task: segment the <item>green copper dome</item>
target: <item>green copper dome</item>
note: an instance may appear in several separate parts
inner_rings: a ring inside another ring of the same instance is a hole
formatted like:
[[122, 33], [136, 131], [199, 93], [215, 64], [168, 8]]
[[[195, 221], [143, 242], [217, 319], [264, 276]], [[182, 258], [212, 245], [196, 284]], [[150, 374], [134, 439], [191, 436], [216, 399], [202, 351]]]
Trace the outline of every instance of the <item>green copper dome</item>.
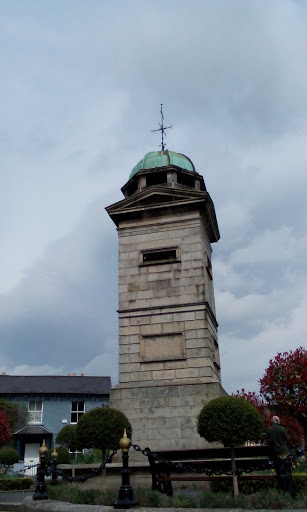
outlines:
[[174, 165], [181, 168], [189, 171], [196, 172], [193, 164], [191, 160], [186, 156], [182, 154], [167, 150], [162, 151], [156, 151], [147, 153], [144, 157], [132, 170], [129, 176], [129, 180], [142, 169], [150, 169]]

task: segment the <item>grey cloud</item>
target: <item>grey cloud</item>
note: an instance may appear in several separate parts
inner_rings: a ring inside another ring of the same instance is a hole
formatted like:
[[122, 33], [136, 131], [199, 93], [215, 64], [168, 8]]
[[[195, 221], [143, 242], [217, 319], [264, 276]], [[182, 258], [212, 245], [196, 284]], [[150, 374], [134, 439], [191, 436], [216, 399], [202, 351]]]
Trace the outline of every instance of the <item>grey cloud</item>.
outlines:
[[11, 293], [1, 296], [2, 310], [0, 325], [0, 335], [2, 342], [1, 352], [4, 357], [9, 358], [14, 365], [22, 365], [26, 359], [28, 364], [38, 366], [45, 354], [45, 362], [52, 366], [57, 364], [74, 366], [87, 365], [96, 355], [110, 350], [105, 347], [107, 339], [113, 339], [115, 354], [117, 350], [117, 323], [115, 307], [117, 296], [117, 257], [116, 242], [108, 225], [103, 221], [104, 205], [101, 200], [92, 204], [78, 228], [68, 237], [55, 242], [46, 252], [42, 260], [33, 265], [20, 284]]
[[38, 348], [42, 344], [54, 347], [45, 371], [95, 371], [116, 373], [117, 345], [117, 232], [104, 211], [105, 206], [122, 198], [120, 187], [127, 181], [130, 171], [146, 152], [159, 147], [160, 136], [149, 131], [158, 126], [160, 102], [164, 103], [166, 122], [175, 126], [167, 135], [168, 148], [188, 154], [204, 178], [215, 205], [222, 239], [215, 245], [212, 259], [225, 388], [256, 386], [267, 361], [279, 350], [293, 348], [302, 343], [305, 328], [301, 318], [306, 317], [306, 170], [306, 8], [304, 4], [288, 0], [258, 1], [178, 1], [146, 3], [142, 1], [103, 3], [93, 0], [90, 8], [79, 0], [63, 2], [17, 4], [13, 1], [0, 6], [6, 28], [2, 36], [7, 71], [2, 80], [0, 135], [2, 143], [0, 201], [2, 250], [0, 254], [1, 285], [4, 292], [0, 298], [0, 327], [2, 361], [11, 369], [38, 369], [42, 363]]

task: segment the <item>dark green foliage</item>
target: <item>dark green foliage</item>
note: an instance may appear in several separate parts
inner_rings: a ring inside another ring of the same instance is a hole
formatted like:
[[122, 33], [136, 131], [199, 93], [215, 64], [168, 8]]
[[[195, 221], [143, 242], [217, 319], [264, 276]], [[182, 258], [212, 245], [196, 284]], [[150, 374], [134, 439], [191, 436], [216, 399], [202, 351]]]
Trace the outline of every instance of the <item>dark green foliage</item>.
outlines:
[[[239, 491], [244, 494], [249, 495], [257, 493], [264, 492], [271, 490], [277, 489], [277, 479], [261, 480], [242, 480], [238, 479]], [[293, 477], [295, 488], [298, 495], [307, 495], [307, 473], [294, 473]], [[229, 480], [220, 480], [216, 479], [216, 480], [210, 482], [210, 488], [213, 493], [227, 493], [231, 492], [232, 488], [232, 482]]]
[[307, 473], [307, 460], [303, 460], [300, 458], [295, 464], [293, 467], [292, 472], [295, 473]]
[[262, 509], [270, 510], [277, 509], [281, 509], [285, 508], [288, 509], [296, 508], [296, 500], [293, 499], [289, 493], [285, 493], [281, 492], [276, 489], [271, 489], [247, 496], [242, 495], [241, 498], [243, 505], [245, 502], [246, 506], [243, 508]]
[[56, 438], [56, 443], [61, 446], [71, 451], [72, 452], [76, 452], [78, 448], [78, 440], [77, 436], [76, 425], [67, 425], [61, 429]]
[[[265, 490], [277, 488], [277, 479], [261, 480], [242, 480], [238, 479], [238, 484], [240, 493], [247, 494], [253, 494], [257, 492], [265, 491]], [[232, 492], [232, 482], [229, 480], [217, 480], [210, 482], [210, 488], [212, 492], [220, 492], [227, 493]]]
[[223, 492], [206, 492], [201, 495], [200, 500], [200, 508], [236, 508], [236, 500], [231, 493], [226, 494]]
[[106, 506], [113, 506], [114, 504], [114, 503], [118, 497], [118, 490], [112, 489], [106, 489], [106, 490], [102, 492], [103, 498], [103, 504]]
[[195, 497], [191, 495], [182, 493], [183, 494], [177, 494], [173, 496], [168, 498], [167, 508], [198, 508], [199, 506], [198, 499]]
[[[56, 449], [56, 450], [58, 454], [57, 460], [56, 458], [58, 464], [71, 464], [72, 460], [72, 456], [71, 455], [67, 449], [61, 446], [57, 446]], [[54, 450], [54, 448], [50, 448], [48, 451], [48, 457], [51, 462], [52, 459], [52, 454]]]
[[159, 491], [153, 491], [152, 489], [140, 488], [139, 488], [134, 491], [134, 498], [137, 502], [139, 507], [147, 507], [158, 508], [160, 507], [162, 502], [163, 496]]
[[48, 494], [50, 499], [58, 500], [78, 504], [101, 505], [108, 506], [112, 506], [116, 500], [118, 496], [118, 490], [109, 489], [104, 492], [99, 490], [93, 489], [85, 489], [73, 487], [65, 483], [63, 483], [56, 486], [48, 485]]
[[29, 489], [31, 485], [35, 484], [33, 479], [29, 477], [21, 478], [13, 478], [4, 476], [6, 477], [0, 477], [0, 491], [1, 491], [24, 490]]
[[11, 432], [13, 433], [16, 429], [18, 425], [19, 417], [19, 409], [18, 405], [3, 398], [0, 398], [0, 411], [4, 412], [8, 420], [10, 427]]
[[282, 493], [275, 489], [269, 489], [257, 493], [248, 495], [242, 494], [236, 498], [230, 493], [227, 494], [223, 492], [215, 493], [204, 493], [200, 498], [200, 504], [201, 508], [224, 509], [224, 508], [243, 509], [264, 509], [268, 510], [279, 509], [305, 509], [307, 502], [306, 496], [301, 496], [294, 500], [289, 493]]
[[9, 446], [3, 446], [0, 450], [0, 463], [5, 465], [7, 466], [12, 465], [18, 462], [19, 460], [19, 455], [18, 453], [13, 447]]
[[[156, 491], [140, 488], [142, 489], [134, 489], [134, 497], [142, 508], [152, 507], [159, 508], [203, 508], [222, 509], [229, 508], [233, 509], [237, 508], [246, 509], [306, 509], [307, 505], [307, 497], [301, 494], [297, 499], [292, 499], [288, 493], [281, 493], [274, 489], [269, 489], [255, 494], [247, 495], [242, 494], [236, 499], [231, 493], [217, 492], [218, 493], [208, 492], [203, 493], [193, 490], [192, 494], [189, 489], [179, 492], [175, 490], [175, 496], [170, 498]], [[107, 506], [112, 506], [118, 497], [118, 490], [110, 489], [103, 491], [91, 489], [88, 490], [74, 487], [68, 484], [63, 483], [56, 486], [47, 484], [49, 498], [56, 500], [73, 503]]]
[[203, 407], [198, 417], [197, 424], [197, 430], [200, 436], [211, 442], [220, 442], [227, 446], [243, 445], [246, 441], [256, 441], [260, 438], [264, 431], [265, 427], [263, 418], [254, 406], [243, 398], [234, 396], [224, 396], [212, 400]]
[[86, 464], [101, 463], [102, 461], [102, 451], [98, 449], [89, 449], [91, 450], [86, 450], [85, 453], [78, 453], [76, 457], [76, 464]]
[[121, 412], [115, 409], [109, 408], [95, 408], [81, 416], [76, 427], [79, 445], [83, 448], [97, 448], [102, 450], [119, 448], [119, 441], [123, 437], [124, 429], [126, 427], [128, 437], [131, 438], [132, 429], [128, 418]]
[[303, 495], [307, 496], [307, 473], [294, 473], [293, 475], [294, 483], [297, 494]]

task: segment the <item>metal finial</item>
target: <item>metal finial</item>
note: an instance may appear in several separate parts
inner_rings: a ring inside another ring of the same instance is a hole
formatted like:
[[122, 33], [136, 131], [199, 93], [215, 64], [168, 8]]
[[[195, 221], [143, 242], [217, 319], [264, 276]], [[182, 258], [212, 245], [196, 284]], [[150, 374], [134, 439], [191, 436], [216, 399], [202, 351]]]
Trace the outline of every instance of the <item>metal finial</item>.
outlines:
[[163, 104], [161, 104], [160, 113], [161, 111], [161, 123], [159, 123], [160, 128], [155, 130], [150, 130], [153, 132], [161, 131], [162, 139], [162, 143], [159, 145], [162, 147], [162, 151], [164, 151], [166, 144], [165, 142], [164, 144], [164, 135], [166, 138], [166, 134], [165, 131], [172, 128], [172, 125], [170, 126], [165, 127], [163, 124], [164, 119], [163, 110]]

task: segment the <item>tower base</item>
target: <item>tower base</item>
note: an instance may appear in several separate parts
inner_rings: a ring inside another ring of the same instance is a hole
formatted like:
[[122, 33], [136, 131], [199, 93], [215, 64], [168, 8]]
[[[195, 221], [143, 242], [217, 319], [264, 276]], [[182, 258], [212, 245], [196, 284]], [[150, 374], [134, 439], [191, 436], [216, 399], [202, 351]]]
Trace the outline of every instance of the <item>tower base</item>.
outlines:
[[[197, 416], [204, 405], [211, 400], [226, 394], [219, 382], [203, 382], [195, 383], [187, 380], [180, 384], [166, 384], [165, 381], [161, 382], [135, 384], [129, 383], [129, 385], [119, 384], [110, 390], [110, 406], [124, 412], [131, 423], [133, 432], [132, 441], [143, 449], [149, 447], [151, 451], [164, 450], [189, 449], [203, 448], [209, 445], [197, 432]], [[144, 460], [144, 455], [131, 449], [129, 454], [132, 461]]]

